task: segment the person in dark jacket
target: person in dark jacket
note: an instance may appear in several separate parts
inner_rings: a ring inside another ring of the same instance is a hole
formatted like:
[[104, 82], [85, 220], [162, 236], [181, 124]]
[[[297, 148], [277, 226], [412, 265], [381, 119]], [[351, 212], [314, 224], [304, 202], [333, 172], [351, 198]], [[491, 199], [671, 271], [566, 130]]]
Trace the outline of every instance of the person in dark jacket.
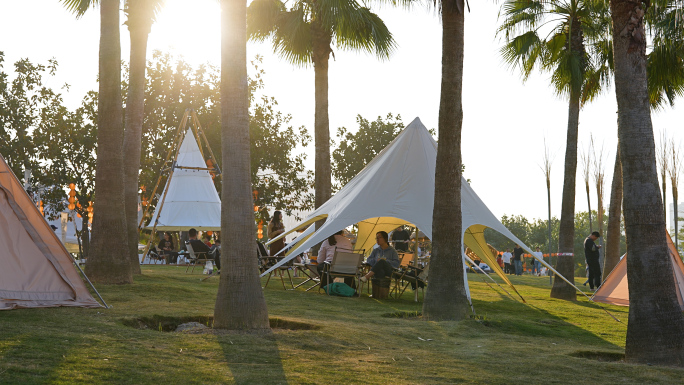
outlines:
[[589, 277], [588, 279], [591, 290], [596, 290], [601, 284], [601, 270], [599, 262], [600, 253], [598, 252], [602, 245], [598, 245], [594, 242], [600, 237], [600, 232], [595, 231], [584, 240], [584, 249], [585, 257], [589, 272]]
[[[197, 238], [198, 233], [196, 229], [192, 228], [188, 231], [189, 238], [188, 243], [191, 245], [194, 252], [206, 252], [208, 256], [212, 256], [209, 253], [213, 251], [206, 244]], [[221, 266], [220, 265], [220, 253], [217, 249], [214, 256], [214, 265], [220, 270]]]
[[178, 253], [174, 249], [174, 244], [171, 232], [166, 231], [164, 234], [157, 247], [159, 251], [160, 256], [165, 256], [167, 264], [173, 264], [177, 263]]

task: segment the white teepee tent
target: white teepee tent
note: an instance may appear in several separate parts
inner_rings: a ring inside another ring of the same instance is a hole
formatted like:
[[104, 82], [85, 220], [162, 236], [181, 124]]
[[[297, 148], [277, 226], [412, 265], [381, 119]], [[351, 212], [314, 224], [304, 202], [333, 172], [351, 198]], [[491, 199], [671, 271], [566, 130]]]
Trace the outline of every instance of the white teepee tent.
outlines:
[[[627, 275], [627, 253], [611, 272], [600, 287], [594, 294], [592, 298], [593, 301], [621, 306], [629, 306], [629, 295]], [[667, 238], [673, 270], [673, 278], [675, 283], [677, 298], [682, 311], [684, 311], [684, 264], [674, 245], [669, 233]]]
[[[313, 234], [305, 240], [294, 245], [286, 258], [279, 262], [273, 269], [285, 263], [291, 258], [325, 239], [336, 232], [353, 224], [358, 224], [359, 229], [355, 248], [357, 252], [363, 250], [369, 253], [375, 241], [374, 234], [380, 231], [388, 232], [401, 225], [408, 224], [418, 227], [428, 238], [432, 238], [432, 217], [433, 211], [437, 144], [417, 117], [354, 178], [322, 206], [307, 216], [300, 224], [274, 239], [278, 239], [292, 232], [305, 227], [321, 219], [326, 219], [325, 223]], [[533, 252], [510, 232], [490, 211], [464, 179], [462, 179], [462, 242], [471, 249], [483, 260], [505, 281], [513, 287], [496, 262], [496, 256], [492, 255], [485, 241], [483, 232], [485, 228], [491, 228], [517, 243], [531, 254]], [[555, 272], [553, 268], [541, 260], [545, 266]]]
[[0, 155], [0, 251], [0, 310], [26, 308], [66, 306], [87, 307], [100, 307], [87, 290], [73, 263], [73, 260], [48, 223], [40, 213], [2, 157]]
[[[173, 178], [167, 183], [151, 219], [146, 228], [151, 230], [158, 219], [156, 230], [161, 231], [186, 231], [190, 229], [220, 231], [221, 223], [220, 215], [221, 207], [220, 199], [213, 182], [193, 133], [189, 127], [180, 148], [177, 160], [174, 165]], [[203, 170], [193, 169], [191, 168], [203, 168]], [[158, 214], [161, 207], [161, 215]]]

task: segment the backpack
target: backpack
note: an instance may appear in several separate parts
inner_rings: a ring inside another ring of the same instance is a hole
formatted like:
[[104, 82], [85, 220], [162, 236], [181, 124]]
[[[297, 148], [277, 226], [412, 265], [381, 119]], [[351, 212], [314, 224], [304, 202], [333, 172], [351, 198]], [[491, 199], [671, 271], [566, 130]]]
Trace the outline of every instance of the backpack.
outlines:
[[323, 288], [327, 294], [336, 296], [351, 297], [355, 294], [355, 290], [347, 284], [339, 282], [333, 282]]

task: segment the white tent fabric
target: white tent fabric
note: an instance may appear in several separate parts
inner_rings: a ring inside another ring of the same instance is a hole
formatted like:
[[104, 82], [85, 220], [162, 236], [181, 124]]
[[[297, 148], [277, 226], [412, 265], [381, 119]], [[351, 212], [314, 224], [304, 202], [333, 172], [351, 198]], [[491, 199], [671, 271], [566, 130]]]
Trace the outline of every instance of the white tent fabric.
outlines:
[[[221, 203], [209, 171], [202, 170], [175, 168], [173, 174], [162, 193], [160, 201], [155, 209], [154, 215], [146, 227], [151, 230], [158, 219], [156, 230], [161, 231], [186, 231], [192, 228], [205, 231], [220, 231], [221, 223]], [[207, 167], [191, 129], [188, 130], [181, 145], [175, 166], [203, 168]], [[158, 214], [161, 207], [161, 215]]]
[[74, 265], [72, 258], [6, 163], [0, 155], [0, 251], [0, 310], [24, 308], [67, 306], [86, 307], [100, 307], [88, 291]]
[[[428, 238], [432, 239], [432, 215], [433, 211], [437, 144], [417, 117], [354, 178], [322, 206], [310, 214], [298, 225], [276, 238], [271, 242], [321, 219], [326, 219], [325, 223], [304, 242], [297, 244], [284, 259], [262, 275], [267, 274], [303, 251], [317, 244], [336, 232], [353, 224], [358, 224], [359, 228], [355, 250], [370, 252], [375, 241], [374, 234], [380, 231], [389, 232], [400, 225], [409, 224], [422, 230]], [[491, 212], [466, 181], [462, 178], [462, 241], [490, 266], [515, 290], [487, 247], [483, 232], [485, 228], [493, 229], [515, 242], [531, 254], [532, 250], [515, 237]], [[553, 268], [541, 259], [541, 263], [555, 272]], [[568, 284], [575, 285], [563, 278]]]

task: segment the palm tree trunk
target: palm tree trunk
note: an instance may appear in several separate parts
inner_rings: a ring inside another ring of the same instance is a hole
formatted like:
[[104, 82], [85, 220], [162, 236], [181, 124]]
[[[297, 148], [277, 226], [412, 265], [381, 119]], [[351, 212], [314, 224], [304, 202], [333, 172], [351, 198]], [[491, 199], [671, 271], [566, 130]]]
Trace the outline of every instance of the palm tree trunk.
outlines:
[[468, 316], [468, 303], [463, 278], [461, 204], [461, 135], [463, 114], [462, 105], [462, 91], [464, 48], [464, 25], [463, 2], [460, 2], [460, 11], [457, 7], [459, 0], [442, 1], [442, 23], [443, 27], [442, 48], [442, 75], [439, 117], [439, 144], [436, 163], [435, 184], [435, 195], [433, 213], [433, 246], [430, 270], [430, 283], [425, 296], [423, 307], [423, 316], [428, 320], [461, 320]]
[[315, 209], [324, 204], [331, 196], [331, 171], [330, 148], [329, 118], [328, 109], [328, 70], [329, 56], [331, 52], [331, 36], [321, 28], [317, 27], [315, 20], [312, 24], [313, 44], [313, 59], [315, 75]]
[[672, 188], [673, 203], [674, 229], [674, 244], [676, 249], [679, 250], [678, 237], [678, 230], [679, 232], [678, 225], [679, 216], [678, 207], [678, 190], [677, 186], [673, 185]]
[[611, 188], [610, 202], [608, 218], [608, 225], [606, 237], [606, 242], [605, 259], [602, 278], [605, 279], [619, 262], [620, 258], [621, 218], [623, 189], [622, 182], [622, 171], [618, 146], [615, 163]]
[[661, 197], [659, 192], [655, 156], [655, 146], [647, 88], [646, 43], [642, 3], [625, 0], [612, 0], [610, 4], [613, 27], [613, 38], [616, 94], [618, 107], [618, 130], [624, 189], [623, 204], [628, 252], [627, 267], [630, 305], [625, 352], [627, 361], [653, 364], [684, 365], [684, 318], [677, 301], [673, 272], [666, 240], [666, 228]]
[[101, 26], [99, 64], [98, 128], [95, 194], [96, 200], [93, 222], [92, 240], [89, 257], [86, 266], [86, 272], [92, 281], [97, 283], [120, 284], [132, 283], [132, 275], [130, 269], [130, 260], [127, 256], [128, 250], [128, 242], [126, 228], [124, 196], [123, 151], [123, 138], [124, 134], [122, 116], [119, 8], [119, 0], [102, 0], [100, 4]]
[[666, 221], [667, 217], [667, 208], [666, 201], [667, 203], [666, 196], [667, 185], [665, 176], [663, 176], [662, 181], [662, 187], [663, 207], [663, 214]]
[[585, 186], [587, 198], [588, 210], [589, 228], [591, 233], [593, 231], [592, 214], [590, 200], [590, 190], [589, 179], [585, 180]]
[[138, 257], [138, 180], [140, 167], [144, 102], [146, 59], [147, 42], [151, 26], [151, 19], [144, 20], [146, 15], [134, 14], [141, 9], [136, 9], [134, 4], [140, 3], [131, 3], [129, 18], [129, 28], [131, 40], [129, 82], [128, 97], [126, 105], [124, 145], [125, 202], [127, 227], [132, 274], [141, 274], [140, 265]]
[[[575, 194], [577, 158], [578, 129], [580, 105], [579, 100], [581, 96], [576, 92], [571, 95], [569, 106], [565, 160], [564, 179], [562, 202], [562, 208], [559, 232], [559, 253], [569, 254], [571, 255], [558, 255], [556, 270], [573, 283], [574, 278], [574, 258], [572, 254], [574, 250], [574, 234]], [[550, 296], [554, 298], [569, 300], [576, 300], [576, 293], [574, 288], [558, 277], [555, 277]]]
[[256, 228], [254, 218], [250, 171], [249, 98], [246, 49], [246, 2], [239, 0], [222, 0], [221, 73], [221, 116], [222, 138], [222, 161], [224, 177], [232, 183], [222, 183], [221, 200], [225, 203], [221, 205], [222, 239], [224, 246], [221, 261], [222, 269], [214, 313], [214, 327], [237, 330], [266, 332], [270, 330], [267, 308], [258, 272], [257, 260], [254, 256]]

